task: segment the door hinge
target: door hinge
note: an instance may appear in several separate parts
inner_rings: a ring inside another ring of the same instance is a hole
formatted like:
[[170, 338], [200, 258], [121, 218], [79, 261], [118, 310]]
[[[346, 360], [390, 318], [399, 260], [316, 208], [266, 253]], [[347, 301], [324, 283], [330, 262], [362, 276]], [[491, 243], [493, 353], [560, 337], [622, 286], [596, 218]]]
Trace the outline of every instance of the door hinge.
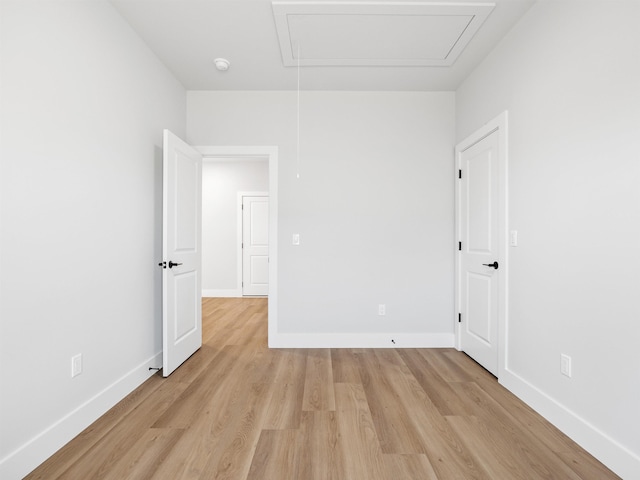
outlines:
[[459, 169], [458, 174], [458, 178], [461, 179], [462, 177], [462, 171], [463, 170]]
[[461, 251], [462, 249], [462, 243], [460, 240], [458, 243], [458, 250]]
[[460, 324], [462, 320], [461, 319], [461, 313], [459, 313], [458, 316], [458, 321]]

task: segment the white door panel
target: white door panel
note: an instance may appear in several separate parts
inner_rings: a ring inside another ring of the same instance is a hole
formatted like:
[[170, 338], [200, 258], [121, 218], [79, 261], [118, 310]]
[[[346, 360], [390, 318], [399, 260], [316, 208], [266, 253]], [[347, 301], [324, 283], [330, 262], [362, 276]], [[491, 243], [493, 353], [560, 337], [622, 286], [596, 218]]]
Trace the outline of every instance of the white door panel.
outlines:
[[482, 142], [464, 152], [463, 157], [465, 176], [464, 189], [466, 185], [466, 206], [468, 211], [467, 220], [467, 233], [468, 251], [477, 253], [493, 254], [493, 246], [492, 237], [496, 219], [492, 214], [492, 208], [495, 204], [492, 186], [496, 183], [492, 181], [496, 169], [492, 168], [492, 163], [495, 159], [492, 151], [493, 143], [486, 145]]
[[468, 334], [474, 337], [486, 347], [490, 347], [494, 340], [495, 331], [492, 328], [492, 316], [495, 311], [493, 298], [495, 291], [493, 287], [493, 278], [487, 275], [483, 275], [467, 272], [467, 301], [465, 311], [467, 312], [466, 319], [466, 330]]
[[251, 283], [255, 285], [268, 285], [268, 256], [262, 255], [253, 255], [250, 260], [251, 264], [250, 265], [251, 270], [250, 273]]
[[268, 295], [269, 283], [269, 258], [268, 254], [269, 234], [268, 226], [269, 212], [268, 196], [244, 196], [242, 200], [243, 218], [243, 295], [258, 295], [263, 296]]
[[176, 294], [175, 303], [175, 328], [174, 333], [175, 343], [179, 344], [198, 329], [198, 322], [196, 306], [193, 300], [193, 292], [197, 284], [197, 278], [193, 271], [181, 274], [174, 272], [172, 276], [173, 288]]
[[201, 181], [202, 157], [197, 151], [169, 131], [165, 129], [163, 151], [163, 334], [163, 376], [168, 376], [201, 346], [202, 339], [200, 269], [201, 255]]
[[498, 242], [499, 156], [498, 131], [494, 131], [470, 146], [458, 152], [458, 166], [462, 170], [459, 188], [459, 222], [461, 245], [459, 261], [459, 284], [461, 317], [460, 336], [461, 349], [496, 376], [498, 371], [498, 313], [500, 265]]

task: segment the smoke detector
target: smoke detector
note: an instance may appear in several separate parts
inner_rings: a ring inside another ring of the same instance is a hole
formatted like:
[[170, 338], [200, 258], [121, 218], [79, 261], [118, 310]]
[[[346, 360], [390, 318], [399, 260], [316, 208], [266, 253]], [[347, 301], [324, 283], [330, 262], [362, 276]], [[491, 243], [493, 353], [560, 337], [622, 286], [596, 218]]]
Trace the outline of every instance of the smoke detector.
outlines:
[[213, 61], [216, 67], [219, 71], [225, 71], [229, 69], [230, 63], [227, 59], [221, 58], [217, 58]]

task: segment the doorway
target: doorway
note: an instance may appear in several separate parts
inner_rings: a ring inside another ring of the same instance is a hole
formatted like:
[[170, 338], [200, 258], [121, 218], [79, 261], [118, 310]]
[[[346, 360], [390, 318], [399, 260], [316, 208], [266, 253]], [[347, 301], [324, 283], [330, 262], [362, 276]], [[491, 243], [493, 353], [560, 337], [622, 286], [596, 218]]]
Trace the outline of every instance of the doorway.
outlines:
[[[278, 147], [272, 146], [199, 146], [195, 148], [203, 154], [203, 161], [227, 159], [232, 161], [242, 159], [252, 159], [256, 161], [265, 161], [268, 166], [268, 193], [269, 197], [268, 224], [269, 239], [268, 248], [268, 323], [269, 339], [277, 332], [277, 318], [278, 290], [277, 286], [278, 274], [277, 270], [278, 232]], [[241, 283], [242, 273], [238, 271], [238, 288], [225, 296], [242, 296], [242, 287]], [[241, 255], [236, 265], [242, 265]]]
[[507, 276], [508, 270], [507, 243], [507, 113], [504, 112], [458, 144], [455, 150], [457, 175], [456, 190], [456, 237], [458, 241], [456, 258], [457, 348], [465, 352], [496, 377], [505, 367], [507, 300]]

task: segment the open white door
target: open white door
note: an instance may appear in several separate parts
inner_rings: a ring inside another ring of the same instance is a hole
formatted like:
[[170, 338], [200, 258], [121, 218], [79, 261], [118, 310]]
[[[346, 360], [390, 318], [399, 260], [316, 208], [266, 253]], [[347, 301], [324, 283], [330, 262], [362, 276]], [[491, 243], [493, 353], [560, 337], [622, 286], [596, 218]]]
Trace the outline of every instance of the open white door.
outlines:
[[498, 377], [501, 345], [504, 341], [504, 321], [506, 314], [506, 267], [507, 259], [505, 242], [506, 202], [506, 156], [504, 139], [506, 124], [506, 118], [494, 126], [487, 125], [456, 147], [456, 157], [459, 170], [457, 220], [459, 244], [457, 263], [457, 285], [459, 309], [459, 347], [491, 373]]
[[269, 196], [242, 196], [243, 235], [242, 245], [243, 261], [243, 296], [267, 296], [269, 289], [269, 231], [268, 227], [269, 221]]
[[202, 157], [200, 153], [169, 131], [164, 129], [163, 152], [163, 260], [161, 264], [163, 271], [163, 376], [167, 377], [202, 345], [201, 291], [201, 193]]

